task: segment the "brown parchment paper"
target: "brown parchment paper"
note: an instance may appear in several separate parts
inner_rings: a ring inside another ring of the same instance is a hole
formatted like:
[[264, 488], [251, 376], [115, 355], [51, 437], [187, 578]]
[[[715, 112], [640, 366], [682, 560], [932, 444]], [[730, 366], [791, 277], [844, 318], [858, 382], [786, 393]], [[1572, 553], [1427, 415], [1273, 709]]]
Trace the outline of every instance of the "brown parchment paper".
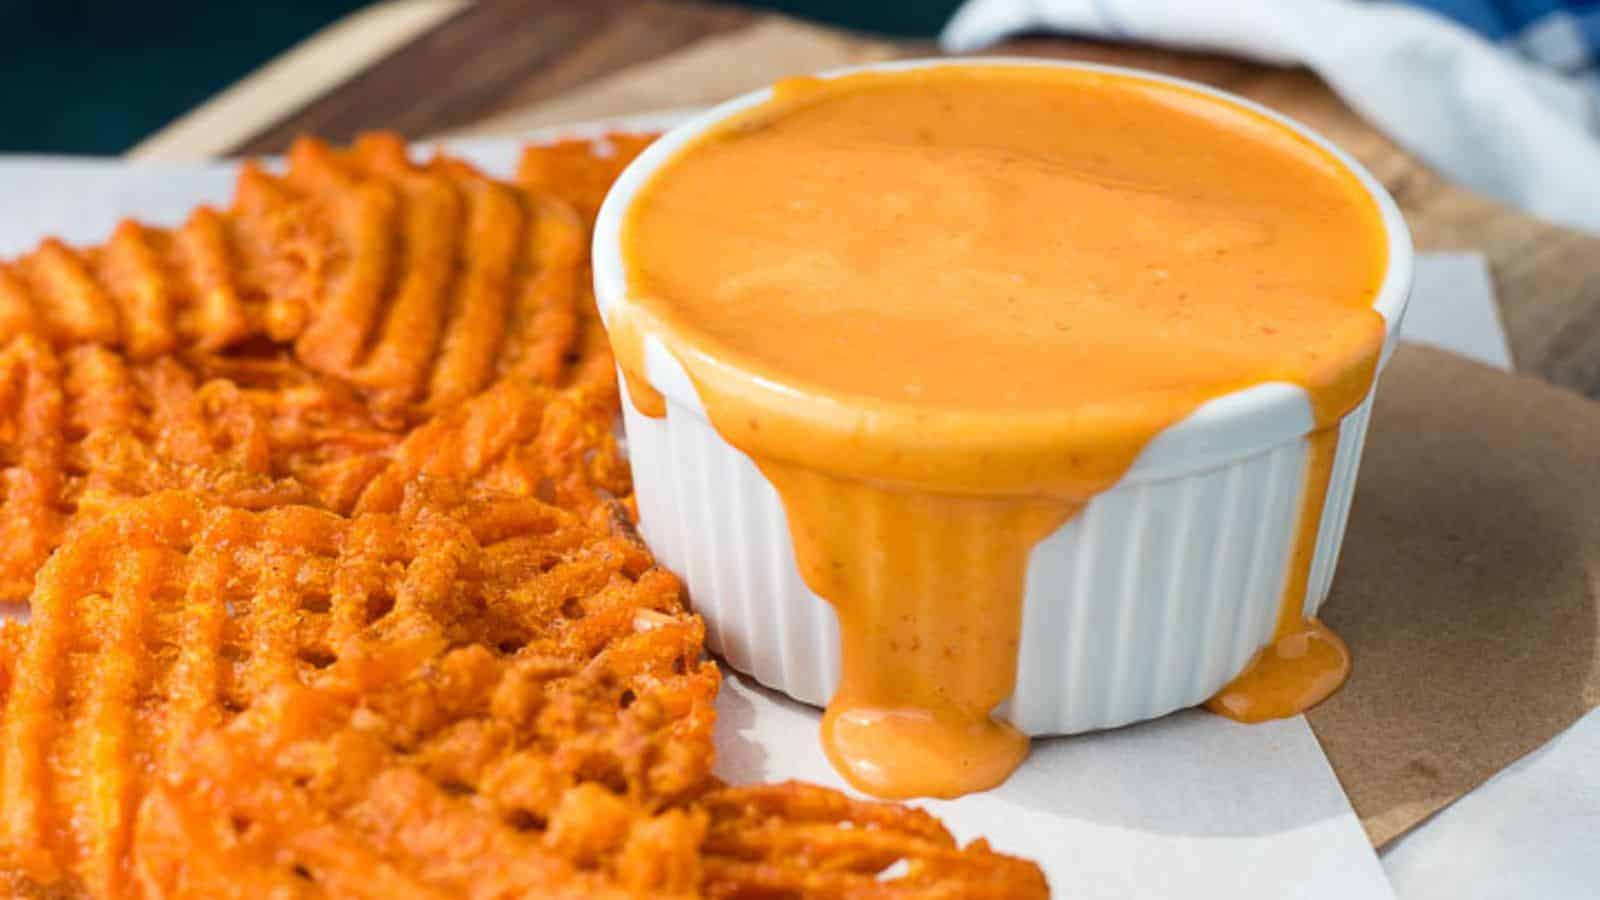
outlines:
[[1600, 404], [1532, 378], [1506, 374], [1442, 351], [1403, 344], [1382, 378], [1339, 566], [1322, 617], [1350, 643], [1355, 667], [1346, 688], [1308, 716], [1373, 843], [1382, 846], [1558, 733], [1600, 701]]

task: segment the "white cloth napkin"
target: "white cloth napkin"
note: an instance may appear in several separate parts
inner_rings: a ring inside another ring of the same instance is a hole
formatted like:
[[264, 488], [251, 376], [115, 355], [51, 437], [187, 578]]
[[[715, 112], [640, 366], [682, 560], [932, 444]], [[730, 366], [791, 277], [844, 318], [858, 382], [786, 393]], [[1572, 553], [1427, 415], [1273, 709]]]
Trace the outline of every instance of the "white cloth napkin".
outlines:
[[1600, 112], [1580, 79], [1564, 77], [1524, 61], [1445, 18], [1405, 5], [1344, 0], [967, 0], [941, 35], [946, 50], [970, 52], [1022, 31], [1045, 30], [1231, 54], [1277, 65], [1304, 64], [1322, 76], [1344, 99], [1386, 133], [1448, 175], [1476, 189], [1556, 222], [1600, 233]]

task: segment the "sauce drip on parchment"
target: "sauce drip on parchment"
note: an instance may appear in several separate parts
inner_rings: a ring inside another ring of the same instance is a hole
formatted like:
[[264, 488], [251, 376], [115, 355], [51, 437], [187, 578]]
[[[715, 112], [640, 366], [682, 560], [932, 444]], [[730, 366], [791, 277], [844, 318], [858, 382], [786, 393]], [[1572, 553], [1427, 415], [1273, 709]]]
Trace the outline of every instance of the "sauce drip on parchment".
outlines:
[[665, 408], [643, 378], [641, 334], [659, 334], [690, 375], [718, 433], [754, 459], [784, 501], [797, 561], [808, 586], [836, 608], [841, 628], [843, 680], [823, 719], [823, 739], [832, 762], [854, 786], [881, 797], [950, 797], [999, 784], [1026, 755], [1027, 737], [992, 713], [1014, 688], [1024, 578], [1031, 549], [1124, 475], [1149, 440], [1209, 400], [1265, 382], [1291, 382], [1307, 391], [1315, 424], [1305, 495], [1275, 640], [1209, 706], [1247, 721], [1294, 714], [1333, 692], [1349, 670], [1344, 644], [1301, 610], [1340, 421], [1370, 390], [1385, 330], [1373, 304], [1387, 261], [1380, 212], [1354, 176], [1323, 150], [1259, 114], [1178, 86], [1108, 73], [1014, 65], [881, 72], [781, 82], [773, 98], [722, 123], [671, 158], [636, 195], [623, 232], [630, 300], [609, 324], [634, 402], [649, 415]]

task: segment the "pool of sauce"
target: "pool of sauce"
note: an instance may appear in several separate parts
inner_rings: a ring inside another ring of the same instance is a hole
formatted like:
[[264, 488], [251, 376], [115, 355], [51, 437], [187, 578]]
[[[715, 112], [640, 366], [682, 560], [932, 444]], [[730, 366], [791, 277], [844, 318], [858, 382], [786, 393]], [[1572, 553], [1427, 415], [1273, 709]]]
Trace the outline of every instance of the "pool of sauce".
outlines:
[[1315, 422], [1303, 501], [1275, 638], [1208, 708], [1246, 722], [1294, 714], [1334, 692], [1350, 669], [1344, 643], [1301, 611], [1340, 422], [1370, 390], [1385, 331], [1373, 304], [1387, 261], [1380, 213], [1354, 176], [1326, 152], [1262, 115], [1183, 87], [1116, 74], [1018, 65], [932, 68], [781, 82], [771, 99], [718, 125], [669, 159], [637, 194], [622, 228], [629, 296], [608, 322], [631, 397], [643, 413], [660, 416], [666, 407], [644, 379], [641, 334], [657, 334], [686, 369], [718, 434], [754, 460], [781, 495], [805, 583], [838, 612], [843, 679], [823, 718], [823, 742], [834, 765], [856, 787], [881, 797], [954, 796], [999, 784], [1027, 754], [1027, 737], [993, 714], [1014, 688], [1025, 573], [1031, 549], [1124, 475], [1149, 440], [1209, 400], [1270, 381], [1304, 388]]

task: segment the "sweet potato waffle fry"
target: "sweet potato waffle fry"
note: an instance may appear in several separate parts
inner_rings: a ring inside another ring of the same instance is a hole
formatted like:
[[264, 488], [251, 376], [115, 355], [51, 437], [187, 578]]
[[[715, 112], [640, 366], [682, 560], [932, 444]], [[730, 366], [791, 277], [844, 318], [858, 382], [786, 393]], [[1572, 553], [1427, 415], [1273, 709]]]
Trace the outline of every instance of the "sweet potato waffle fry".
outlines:
[[594, 397], [582, 392], [554, 391], [509, 378], [410, 432], [387, 456], [385, 466], [366, 484], [355, 507], [359, 511], [394, 510], [407, 484], [420, 477], [455, 480], [518, 496], [534, 496], [567, 508], [586, 509], [611, 498], [628, 501], [631, 477], [613, 432], [614, 407], [597, 404]]
[[344, 150], [301, 140], [280, 173], [247, 164], [228, 210], [199, 209], [176, 230], [124, 222], [106, 244], [77, 250], [53, 240], [0, 270], [0, 602], [30, 596], [30, 622], [0, 626], [0, 887], [19, 897], [1038, 897], [1046, 893], [1038, 868], [974, 844], [962, 849], [930, 815], [801, 784], [725, 787], [710, 775], [717, 668], [703, 659], [703, 625], [631, 530], [629, 474], [613, 431], [619, 402], [611, 353], [589, 287], [587, 239], [605, 189], [651, 135], [529, 148], [516, 184], [495, 181], [446, 156], [414, 164], [398, 137], [375, 134]]
[[937, 819], [923, 811], [892, 803], [856, 800], [834, 790], [798, 782], [726, 787], [709, 792], [699, 803], [708, 815], [708, 833], [702, 846], [708, 896], [738, 898], [875, 898], [879, 900], [1003, 900], [1048, 897], [1048, 888], [1041, 872], [1032, 863], [992, 852], [982, 839], [961, 848]]
[[447, 156], [413, 164], [396, 135], [369, 135], [343, 150], [309, 139], [296, 142], [281, 176], [247, 163], [228, 211], [198, 210], [177, 230], [124, 222], [106, 244], [77, 250], [53, 240], [0, 268], [0, 326], [9, 337], [0, 353], [0, 601], [21, 601], [48, 552], [80, 522], [126, 497], [177, 487], [318, 503], [336, 511], [392, 507], [407, 477], [444, 473], [577, 506], [629, 495], [628, 477], [610, 430], [617, 404], [610, 356], [586, 286], [586, 228], [582, 215], [557, 195], [496, 181]]
[[548, 388], [519, 379], [504, 379], [451, 410], [412, 428], [376, 413], [350, 385], [306, 370], [286, 357], [164, 356], [133, 362], [105, 346], [81, 344], [60, 352], [40, 337], [25, 335], [0, 346], [0, 599], [19, 601], [26, 596], [39, 565], [78, 522], [90, 521], [122, 500], [171, 487], [215, 492], [249, 506], [301, 501], [336, 510], [394, 510], [406, 483], [420, 476], [447, 477], [582, 508], [629, 494], [629, 476], [611, 429], [613, 410], [585, 394]]
[[517, 181], [529, 191], [562, 200], [578, 213], [587, 232], [591, 228], [610, 186], [627, 166], [657, 138], [654, 133], [618, 133], [607, 134], [598, 141], [575, 139], [527, 146], [519, 162]]
[[287, 171], [278, 178], [249, 166], [241, 176], [236, 211], [264, 223], [305, 219], [315, 255], [306, 270], [305, 322], [294, 341], [297, 356], [311, 367], [367, 387], [391, 404], [417, 402], [433, 410], [471, 395], [497, 377], [516, 376], [547, 385], [559, 380], [576, 325], [575, 306], [586, 248], [578, 218], [567, 204], [488, 179], [463, 163], [441, 158], [424, 167], [410, 163], [404, 143], [395, 135], [367, 135], [345, 151], [311, 140], [299, 140], [290, 151]]
[[38, 334], [59, 345], [93, 343], [120, 349], [128, 358], [144, 359], [176, 351], [221, 351], [258, 338], [293, 346], [296, 358], [309, 369], [345, 379], [390, 408], [440, 409], [508, 376], [555, 385], [572, 363], [582, 272], [587, 256], [584, 228], [575, 208], [552, 194], [530, 192], [486, 177], [465, 163], [442, 156], [423, 166], [409, 161], [405, 144], [393, 134], [372, 134], [341, 150], [309, 138], [295, 142], [282, 175], [246, 163], [230, 210], [199, 209], [181, 229], [162, 229], [125, 221], [106, 244], [79, 251], [51, 238], [27, 256], [0, 266], [0, 334]]
[[396, 440], [365, 422], [360, 405], [347, 401], [336, 385], [308, 383], [262, 385], [202, 378], [171, 355], [133, 363], [103, 345], [81, 344], [60, 352], [38, 336], [22, 335], [0, 346], [0, 599], [25, 598], [38, 569], [53, 548], [79, 523], [91, 522], [123, 500], [162, 489], [183, 487], [213, 492], [250, 507], [313, 500], [351, 490], [349, 482], [361, 476], [362, 459]]
[[[529, 192], [555, 197], [574, 209], [582, 222], [585, 247], [606, 192], [625, 167], [656, 138], [652, 134], [618, 134], [606, 136], [602, 152], [597, 152], [591, 141], [573, 140], [526, 147], [519, 162], [518, 181]], [[615, 363], [594, 299], [588, 257], [585, 253], [579, 281], [581, 295], [576, 307], [575, 339], [565, 382], [599, 393], [608, 402], [616, 403]]]
[[[359, 731], [455, 794], [482, 790], [499, 820], [546, 822], [557, 816], [569, 793], [591, 783], [640, 816], [698, 795], [708, 777], [715, 667], [701, 660], [701, 623], [682, 608], [679, 585], [626, 532], [530, 499], [468, 502], [412, 491], [399, 514], [344, 517], [305, 506], [281, 506], [259, 511], [214, 504], [188, 492], [164, 492], [127, 503], [65, 544], [42, 572], [4, 700], [0, 852], [16, 881], [112, 898], [136, 894], [130, 854], [134, 817], [156, 771], [177, 771], [200, 737], [268, 701], [281, 688], [318, 683], [310, 702], [332, 707], [360, 699]], [[269, 791], [268, 757], [250, 757], [239, 772], [208, 774], [216, 790]], [[357, 779], [356, 759], [340, 773]], [[307, 794], [307, 805], [331, 799]]]

